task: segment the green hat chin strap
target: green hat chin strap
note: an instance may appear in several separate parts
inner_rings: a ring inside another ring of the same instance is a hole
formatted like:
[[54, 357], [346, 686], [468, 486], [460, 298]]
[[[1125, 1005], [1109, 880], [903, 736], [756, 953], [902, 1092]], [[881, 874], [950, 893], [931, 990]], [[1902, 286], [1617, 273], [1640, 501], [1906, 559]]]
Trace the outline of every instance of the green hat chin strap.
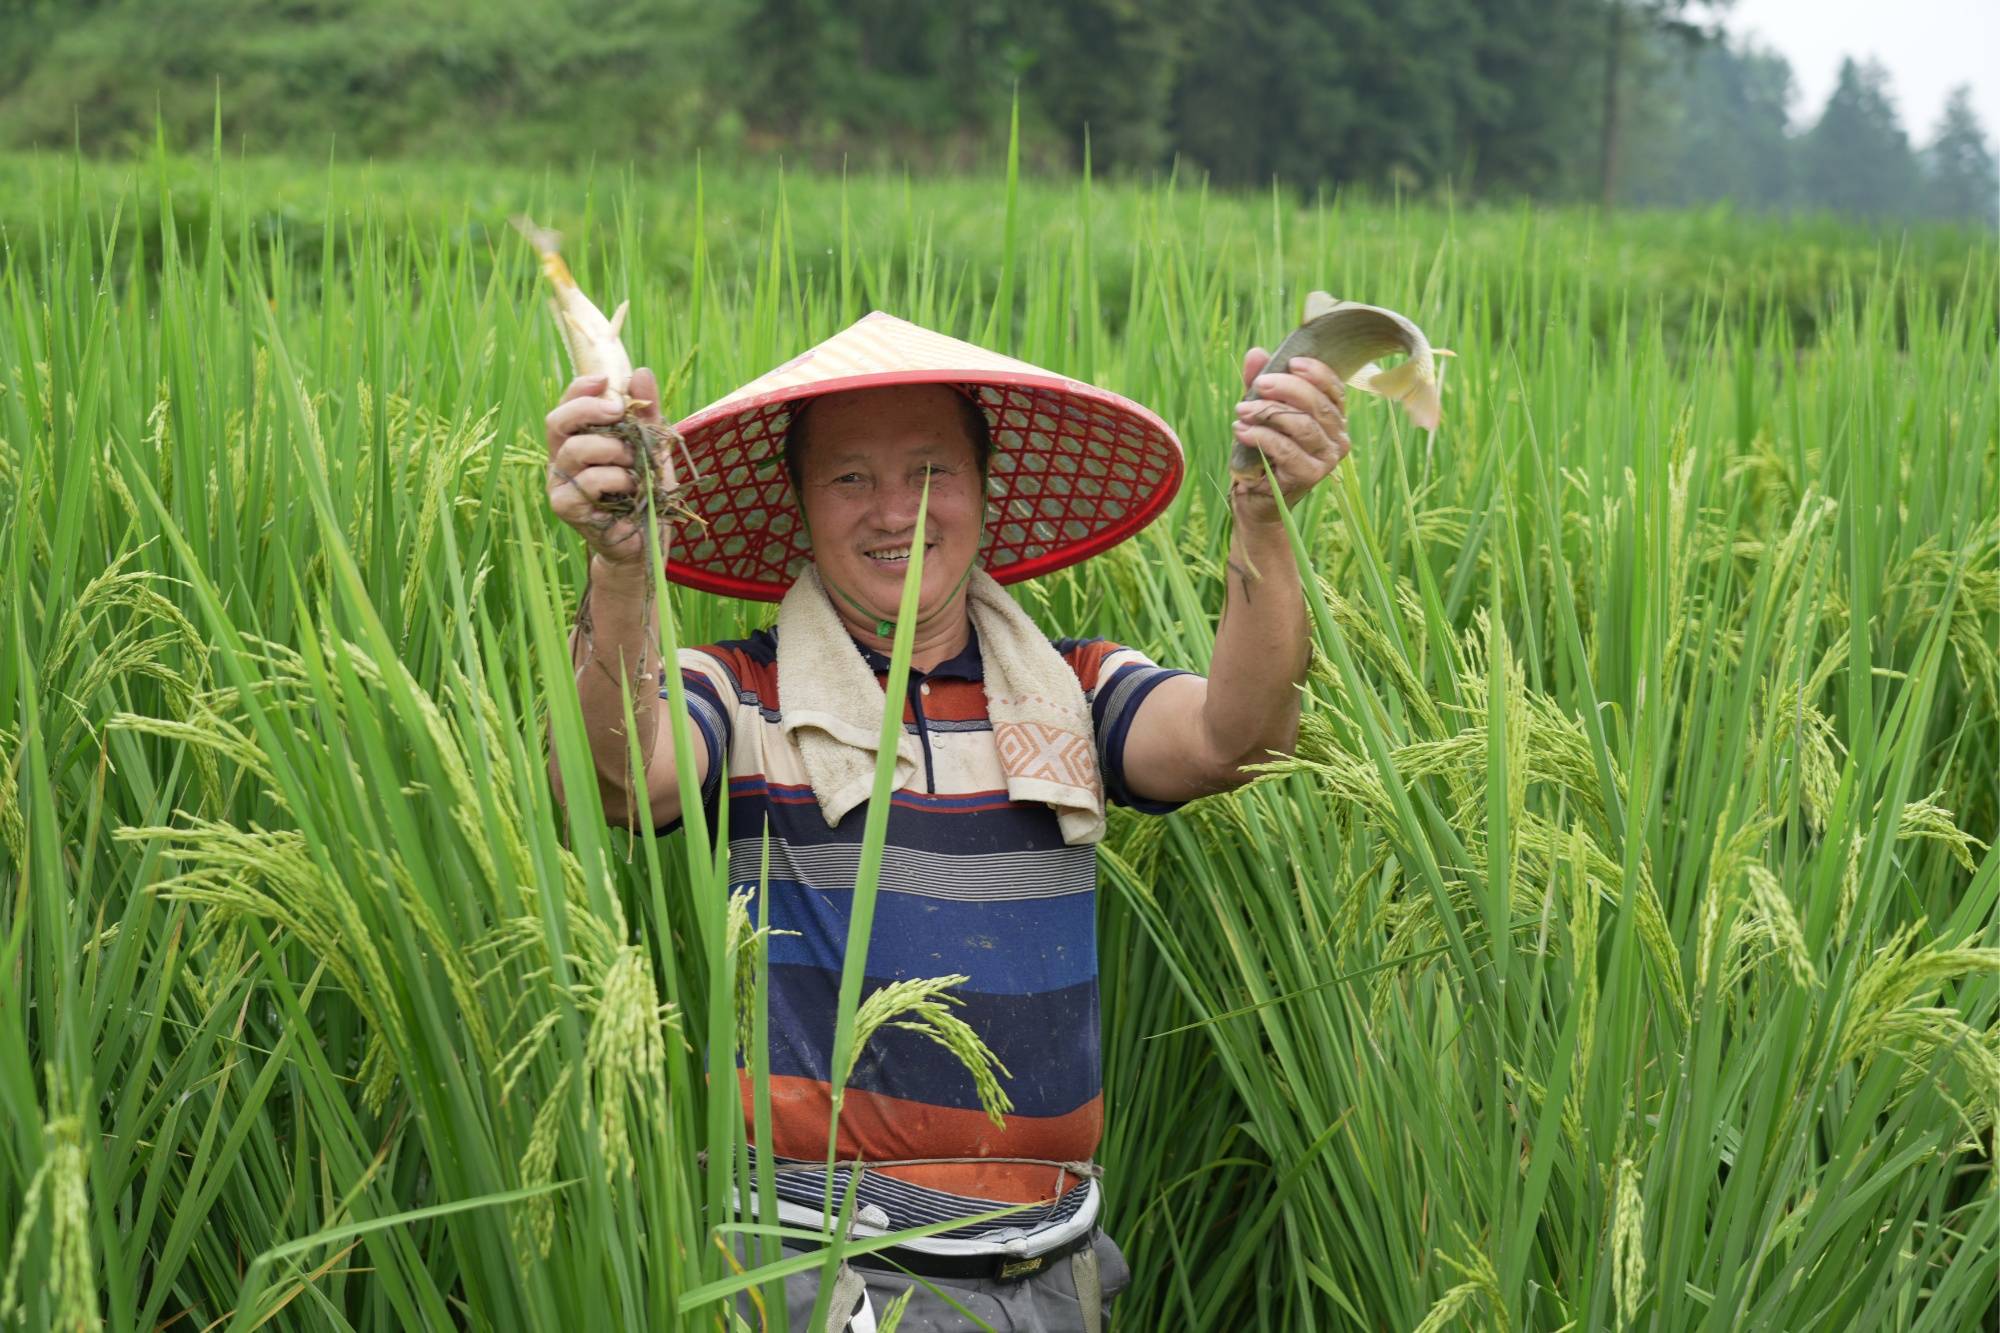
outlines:
[[[882, 618], [838, 585], [826, 579], [822, 572], [821, 577], [823, 583], [849, 605], [866, 616], [873, 617], [875, 634], [882, 638], [892, 638], [896, 627], [896, 620]], [[943, 604], [929, 616], [919, 616], [914, 624], [921, 626], [943, 611], [967, 583], [978, 562], [975, 557], [948, 594]]]
[[[827, 579], [822, 571], [821, 582], [855, 610], [873, 619], [874, 631], [879, 638], [892, 639], [896, 626], [896, 620], [881, 617], [841, 587]], [[943, 604], [929, 616], [920, 616], [915, 623], [918, 627], [941, 613], [967, 584], [973, 571], [979, 564], [976, 551], [975, 557], [948, 594]], [[805, 529], [809, 543], [813, 541], [810, 525], [805, 521], [801, 505], [801, 522]], [[985, 531], [982, 525], [980, 550], [983, 551]]]

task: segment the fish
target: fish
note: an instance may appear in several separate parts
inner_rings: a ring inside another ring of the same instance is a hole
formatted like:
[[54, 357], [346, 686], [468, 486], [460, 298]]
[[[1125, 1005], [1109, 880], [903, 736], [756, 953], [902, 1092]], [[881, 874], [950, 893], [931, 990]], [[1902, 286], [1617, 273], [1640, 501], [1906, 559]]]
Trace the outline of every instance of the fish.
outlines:
[[[623, 418], [602, 428], [603, 433], [625, 441], [633, 450], [634, 495], [605, 496], [598, 507], [609, 516], [623, 516], [645, 503], [660, 511], [673, 510], [698, 523], [703, 520], [679, 500], [690, 487], [702, 480], [680, 432], [647, 416], [654, 402], [630, 397], [634, 366], [620, 336], [631, 302], [622, 300], [608, 319], [580, 288], [560, 251], [560, 233], [535, 224], [529, 216], [519, 215], [511, 221], [536, 250], [542, 272], [553, 292], [548, 303], [577, 378], [600, 375], [606, 378], [605, 395], [622, 404]], [[677, 483], [671, 449], [677, 445], [689, 480]]]
[[[1335, 298], [1321, 290], [1307, 295], [1302, 324], [1286, 337], [1273, 354], [1263, 373], [1283, 373], [1293, 357], [1308, 356], [1329, 365], [1348, 387], [1380, 396], [1400, 404], [1413, 423], [1427, 430], [1436, 428], [1442, 412], [1434, 358], [1455, 355], [1447, 349], [1432, 347], [1423, 331], [1405, 316], [1385, 308]], [[1229, 469], [1238, 478], [1262, 477], [1261, 452], [1236, 441], [1232, 446]], [[1379, 365], [1380, 358], [1401, 354], [1408, 359], [1385, 371]], [[1253, 385], [1246, 394], [1246, 402], [1262, 398]]]
[[608, 393], [623, 401], [628, 412], [652, 405], [627, 401], [634, 368], [620, 336], [629, 308], [629, 300], [621, 302], [609, 318], [581, 291], [559, 250], [560, 233], [537, 225], [527, 215], [520, 215], [511, 220], [537, 252], [542, 270], [552, 289], [549, 305], [569, 356], [575, 377], [605, 375]]

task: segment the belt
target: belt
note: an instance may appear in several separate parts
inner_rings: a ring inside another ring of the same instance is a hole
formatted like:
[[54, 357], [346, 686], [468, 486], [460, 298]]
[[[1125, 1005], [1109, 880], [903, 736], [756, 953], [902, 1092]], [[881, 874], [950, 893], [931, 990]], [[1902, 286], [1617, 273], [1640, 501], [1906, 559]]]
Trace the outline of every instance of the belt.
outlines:
[[979, 1279], [1006, 1282], [1019, 1281], [1045, 1270], [1057, 1260], [1090, 1246], [1098, 1229], [1093, 1226], [1077, 1236], [1050, 1249], [1031, 1256], [1016, 1256], [1007, 1254], [941, 1255], [899, 1246], [894, 1246], [864, 1254], [846, 1255], [846, 1262], [854, 1268], [904, 1273], [925, 1277], [952, 1279]]

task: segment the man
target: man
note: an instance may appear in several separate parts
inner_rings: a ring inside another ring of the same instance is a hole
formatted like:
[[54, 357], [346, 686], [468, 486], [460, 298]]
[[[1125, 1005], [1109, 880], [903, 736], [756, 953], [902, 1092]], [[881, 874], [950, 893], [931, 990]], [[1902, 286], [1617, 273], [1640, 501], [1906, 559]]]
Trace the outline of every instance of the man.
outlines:
[[[1046, 639], [997, 585], [1062, 567], [1114, 545], [1162, 511], [1181, 479], [1181, 446], [1162, 421], [1129, 400], [877, 313], [678, 425], [705, 478], [690, 500], [705, 522], [669, 545], [668, 577], [692, 587], [782, 602], [777, 629], [681, 654], [703, 800], [713, 801], [726, 757], [733, 881], [755, 888], [761, 839], [769, 832], [769, 922], [778, 929], [771, 964], [773, 1142], [786, 1218], [819, 1226], [834, 1008], [891, 644], [921, 498], [929, 491], [910, 680], [864, 992], [895, 980], [963, 973], [959, 1010], [1005, 1066], [1012, 1111], [996, 1127], [971, 1073], [923, 1035], [885, 1027], [854, 1070], [839, 1125], [838, 1160], [865, 1166], [856, 1196], [863, 1230], [877, 1233], [1026, 1204], [1002, 1221], [964, 1225], [859, 1273], [867, 1312], [919, 1280], [903, 1328], [969, 1328], [959, 1309], [996, 1329], [1101, 1329], [1102, 1303], [1130, 1280], [1121, 1255], [1095, 1225], [1102, 1195], [1091, 1161], [1101, 1130], [1094, 910], [1095, 852], [1106, 800], [1157, 814], [1248, 781], [1243, 766], [1293, 749], [1308, 645], [1304, 597], [1279, 512], [1331, 473], [1348, 449], [1342, 384], [1326, 365], [1306, 359], [1266, 376], [1267, 353], [1252, 348], [1242, 371], [1261, 399], [1238, 404], [1233, 436], [1268, 457], [1277, 481], [1234, 481], [1226, 597], [1207, 676], [1156, 666], [1136, 649], [1095, 639]], [[606, 810], [614, 821], [677, 822], [682, 798], [657, 664], [643, 531], [602, 506], [633, 487], [628, 447], [593, 430], [620, 415], [601, 380], [576, 380], [547, 419], [550, 504], [591, 546], [589, 643], [577, 638], [577, 684]], [[645, 789], [632, 789], [620, 673], [631, 679]], [[834, 1328], [873, 1319], [838, 1289]], [[807, 1280], [787, 1292], [797, 1316], [813, 1304]], [[653, 376], [639, 372], [631, 396], [654, 398]]]

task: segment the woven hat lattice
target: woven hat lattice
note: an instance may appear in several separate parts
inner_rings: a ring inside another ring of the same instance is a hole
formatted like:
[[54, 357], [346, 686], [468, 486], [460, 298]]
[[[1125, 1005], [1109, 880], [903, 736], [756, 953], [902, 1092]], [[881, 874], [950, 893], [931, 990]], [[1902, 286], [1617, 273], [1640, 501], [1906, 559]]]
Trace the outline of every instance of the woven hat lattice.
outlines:
[[1182, 449], [1172, 430], [1146, 408], [1116, 394], [875, 311], [839, 333], [676, 424], [702, 477], [685, 500], [702, 522], [686, 524], [665, 571], [677, 583], [735, 597], [778, 601], [812, 557], [784, 462], [784, 435], [796, 409], [811, 398], [859, 388], [932, 383], [961, 386], [984, 412], [993, 439], [984, 568], [999, 582], [1009, 583], [1059, 569], [1107, 549], [1144, 527], [1170, 503], [1184, 472]]

